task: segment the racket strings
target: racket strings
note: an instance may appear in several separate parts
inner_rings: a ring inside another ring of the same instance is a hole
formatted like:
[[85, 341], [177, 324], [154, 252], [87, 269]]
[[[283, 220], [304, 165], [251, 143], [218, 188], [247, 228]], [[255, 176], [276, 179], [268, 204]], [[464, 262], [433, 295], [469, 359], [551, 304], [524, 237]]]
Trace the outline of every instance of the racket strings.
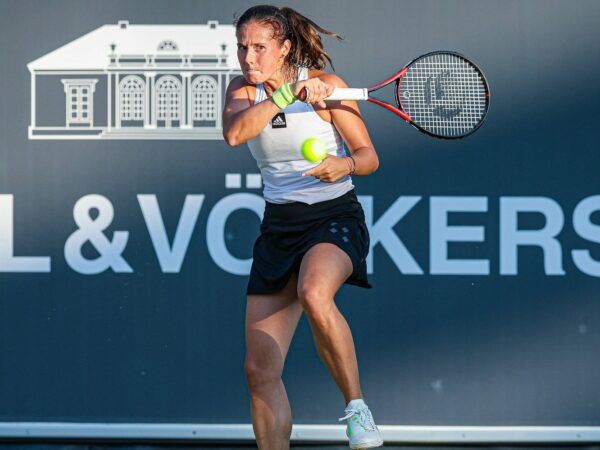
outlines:
[[477, 68], [468, 61], [455, 54], [438, 53], [425, 56], [412, 63], [398, 87], [398, 99], [411, 118], [414, 124], [428, 132], [444, 137], [458, 137], [468, 134], [478, 127], [485, 117], [488, 106], [488, 93], [485, 80]]

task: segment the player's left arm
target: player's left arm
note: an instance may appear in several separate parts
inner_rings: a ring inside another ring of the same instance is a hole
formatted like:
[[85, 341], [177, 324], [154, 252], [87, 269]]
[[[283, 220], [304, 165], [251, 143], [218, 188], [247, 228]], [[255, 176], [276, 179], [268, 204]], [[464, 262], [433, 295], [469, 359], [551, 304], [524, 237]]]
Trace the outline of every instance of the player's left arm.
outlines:
[[[355, 175], [368, 175], [376, 171], [379, 165], [379, 160], [356, 101], [328, 101], [328, 108], [331, 112], [332, 122], [342, 137], [356, 163], [356, 170]], [[344, 88], [349, 87], [342, 79], [335, 75], [331, 74], [324, 74], [325, 81], [338, 87]]]
[[[379, 160], [361, 115], [356, 101], [325, 101], [327, 108], [331, 115], [331, 120], [344, 141], [355, 162], [356, 168], [355, 175], [368, 175], [374, 172], [379, 167]], [[326, 158], [322, 163], [306, 173], [306, 175], [318, 176], [322, 181], [335, 181], [340, 178], [339, 171], [346, 171], [342, 176], [348, 173], [346, 161], [341, 158]], [[349, 86], [337, 75], [322, 72], [317, 77], [325, 84], [344, 88]]]

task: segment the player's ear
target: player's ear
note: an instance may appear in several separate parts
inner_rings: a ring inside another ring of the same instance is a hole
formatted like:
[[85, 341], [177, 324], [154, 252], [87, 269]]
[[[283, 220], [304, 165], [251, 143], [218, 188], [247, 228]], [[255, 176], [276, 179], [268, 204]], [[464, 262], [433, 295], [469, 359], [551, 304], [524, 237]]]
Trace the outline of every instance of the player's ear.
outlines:
[[284, 58], [289, 54], [291, 47], [291, 42], [289, 39], [285, 39], [281, 47], [282, 53], [283, 58]]

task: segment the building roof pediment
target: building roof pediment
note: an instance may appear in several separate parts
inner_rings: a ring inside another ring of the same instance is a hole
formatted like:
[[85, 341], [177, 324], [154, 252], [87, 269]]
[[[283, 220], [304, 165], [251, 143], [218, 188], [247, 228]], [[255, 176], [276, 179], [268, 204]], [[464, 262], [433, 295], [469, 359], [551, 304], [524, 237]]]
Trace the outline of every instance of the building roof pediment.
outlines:
[[[109, 68], [111, 54], [119, 55], [152, 56], [168, 56], [179, 55], [207, 57], [215, 57], [226, 55], [226, 65], [219, 67], [239, 70], [236, 54], [237, 43], [234, 26], [211, 21], [203, 25], [174, 25], [130, 24], [125, 20], [116, 24], [102, 26], [29, 63], [27, 67], [31, 71], [56, 70], [105, 70]], [[176, 51], [170, 44], [160, 51], [158, 47], [165, 42], [175, 43]]]

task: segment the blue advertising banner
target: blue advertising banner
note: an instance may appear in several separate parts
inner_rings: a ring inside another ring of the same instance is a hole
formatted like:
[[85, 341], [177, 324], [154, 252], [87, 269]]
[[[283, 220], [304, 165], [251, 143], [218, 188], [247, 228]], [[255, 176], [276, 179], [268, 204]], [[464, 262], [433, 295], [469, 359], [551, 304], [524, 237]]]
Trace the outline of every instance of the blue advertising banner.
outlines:
[[[260, 173], [245, 144], [231, 149], [223, 140], [221, 114], [227, 83], [239, 74], [233, 18], [251, 5], [245, 1], [93, 1], [1, 1], [0, 199], [0, 422], [175, 423], [215, 424], [250, 423], [249, 402], [243, 369], [245, 289], [264, 206]], [[290, 5], [345, 39], [324, 39], [337, 73], [352, 87], [369, 86], [394, 73], [413, 58], [433, 50], [455, 50], [473, 59], [484, 70], [491, 88], [491, 109], [483, 127], [465, 140], [439, 141], [420, 133], [372, 103], [359, 105], [382, 164], [376, 174], [353, 178], [372, 235], [368, 267], [372, 290], [343, 286], [336, 301], [353, 330], [365, 394], [380, 424], [482, 426], [599, 426], [600, 420], [599, 358], [600, 332], [600, 155], [597, 136], [600, 90], [594, 76], [600, 69], [600, 3], [586, 0], [474, 1], [290, 1]], [[317, 355], [308, 324], [303, 319], [292, 344], [283, 374], [297, 424], [334, 424], [344, 408], [343, 399]]]

